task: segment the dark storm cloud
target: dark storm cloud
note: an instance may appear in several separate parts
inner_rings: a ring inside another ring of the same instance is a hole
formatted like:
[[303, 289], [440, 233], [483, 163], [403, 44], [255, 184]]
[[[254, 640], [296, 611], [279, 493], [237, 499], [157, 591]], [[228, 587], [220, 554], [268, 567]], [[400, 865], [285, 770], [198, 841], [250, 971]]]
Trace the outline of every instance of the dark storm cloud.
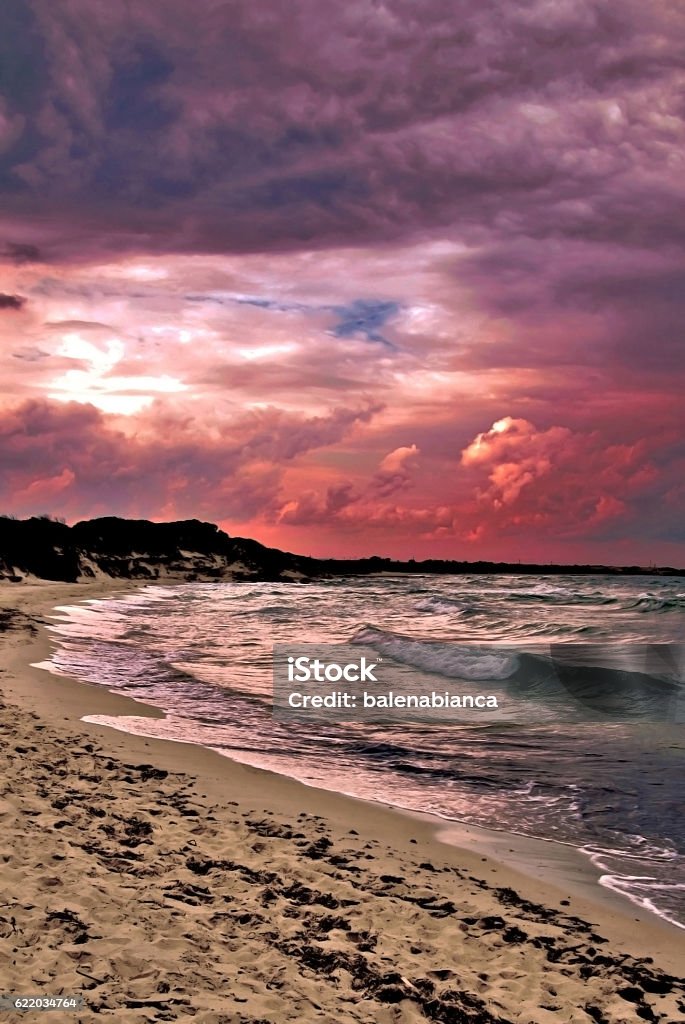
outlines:
[[682, 353], [682, 325], [685, 314], [685, 260], [680, 248], [643, 237], [632, 246], [576, 236], [565, 238], [539, 238], [493, 239], [451, 267], [453, 280], [472, 289], [480, 305], [493, 316], [514, 326], [516, 345], [509, 334], [489, 344], [477, 341], [463, 353], [462, 365], [474, 367], [500, 366], [539, 367], [559, 365], [605, 368], [612, 380], [627, 379], [635, 370], [681, 376], [685, 368]]
[[13, 263], [20, 265], [38, 262], [41, 256], [40, 251], [37, 246], [26, 243], [20, 243], [8, 242], [5, 247], [2, 255]]
[[443, 0], [333, 3], [308, 0], [219, 3], [207, 0], [132, 7], [120, 0], [12, 3], [4, 39], [24, 60], [12, 59], [3, 81], [2, 176], [17, 211], [40, 218], [49, 242], [74, 254], [102, 247], [234, 251], [397, 237], [454, 224], [475, 238], [484, 230], [498, 237], [563, 235], [616, 240], [628, 246], [644, 236], [683, 240], [672, 203], [683, 201], [675, 166], [680, 108], [674, 73], [682, 62], [683, 12], [669, 5], [628, 2], [472, 3]]
[[0, 310], [19, 310], [24, 306], [26, 299], [20, 296], [11, 294], [0, 293]]

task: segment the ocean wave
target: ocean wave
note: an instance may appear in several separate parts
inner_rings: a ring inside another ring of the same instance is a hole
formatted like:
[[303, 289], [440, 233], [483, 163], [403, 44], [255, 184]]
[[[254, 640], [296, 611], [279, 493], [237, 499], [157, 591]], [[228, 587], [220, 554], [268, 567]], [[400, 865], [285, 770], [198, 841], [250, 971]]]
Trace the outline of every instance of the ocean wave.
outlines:
[[616, 847], [590, 843], [578, 848], [589, 858], [600, 874], [599, 884], [627, 898], [631, 902], [680, 928], [685, 928], [685, 919], [683, 915], [683, 895], [685, 891], [685, 882], [675, 880], [673, 876], [682, 875], [682, 870], [678, 871], [678, 865], [683, 864], [683, 854], [671, 845], [665, 846], [639, 835], [624, 835]]
[[272, 617], [292, 617], [292, 610], [286, 605], [282, 604], [263, 605], [256, 609], [256, 614]]
[[508, 602], [533, 603], [542, 603], [556, 605], [576, 605], [601, 606], [618, 604], [620, 599], [600, 592], [590, 593], [573, 592], [560, 588], [533, 588], [529, 590], [521, 591], [511, 590], [503, 599]]
[[449, 678], [462, 679], [472, 681], [494, 681], [507, 679], [515, 672], [518, 665], [518, 655], [511, 650], [503, 651], [472, 644], [450, 644], [434, 641], [422, 641], [380, 629], [369, 624], [358, 629], [351, 639], [352, 643], [366, 645], [397, 662]]
[[439, 596], [434, 595], [420, 600], [413, 605], [415, 610], [425, 612], [431, 612], [439, 614], [462, 614], [475, 611], [475, 607], [464, 603], [441, 595]]
[[641, 651], [636, 651], [634, 660], [618, 667], [611, 663], [615, 652], [599, 648], [584, 652], [585, 662], [579, 645], [551, 645], [549, 655], [521, 653], [518, 671], [510, 681], [507, 692], [518, 697], [570, 704], [583, 718], [592, 720], [629, 721], [634, 720], [677, 721], [685, 695], [682, 680], [639, 670], [644, 663]]
[[450, 679], [487, 682], [511, 699], [535, 702], [537, 706], [554, 706], [587, 719], [675, 721], [685, 707], [685, 691], [681, 667], [668, 650], [664, 653], [647, 645], [636, 645], [630, 648], [569, 642], [531, 645], [524, 649], [417, 639], [365, 624], [356, 630], [351, 643], [367, 646], [396, 663]]
[[660, 597], [650, 594], [644, 593], [637, 596], [638, 597], [628, 604], [628, 607], [642, 613], [657, 612], [669, 612], [680, 609], [685, 611], [685, 595], [672, 595], [668, 597]]

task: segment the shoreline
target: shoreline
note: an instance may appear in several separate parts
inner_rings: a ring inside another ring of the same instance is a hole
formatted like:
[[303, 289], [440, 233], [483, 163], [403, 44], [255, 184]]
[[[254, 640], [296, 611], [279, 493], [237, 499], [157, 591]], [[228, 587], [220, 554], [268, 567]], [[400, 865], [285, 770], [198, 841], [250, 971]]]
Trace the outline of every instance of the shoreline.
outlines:
[[[311, 787], [284, 776], [242, 764], [206, 748], [182, 742], [148, 737], [81, 720], [84, 715], [163, 719], [161, 710], [94, 686], [32, 666], [46, 660], [54, 640], [43, 627], [55, 606], [108, 597], [138, 589], [142, 584], [129, 581], [103, 581], [96, 584], [12, 584], [0, 587], [0, 606], [11, 605], [28, 616], [40, 619], [37, 636], [3, 634], [14, 641], [3, 648], [1, 681], [5, 698], [29, 716], [36, 715], [47, 725], [77, 733], [80, 743], [97, 742], [106, 757], [149, 762], [157, 769], [192, 780], [194, 800], [215, 814], [235, 801], [243, 814], [279, 816], [295, 821], [305, 816], [324, 824], [330, 835], [353, 837], [354, 848], [382, 847], [390, 864], [411, 864], [434, 875], [433, 861], [476, 886], [471, 902], [482, 892], [489, 899], [505, 899], [502, 893], [514, 893], [516, 906], [537, 907], [557, 928], [590, 932], [626, 958], [652, 958], [656, 968], [679, 975], [685, 973], [685, 933], [597, 883], [599, 873], [581, 852], [558, 843], [479, 828]], [[541, 1011], [538, 1018], [529, 1007], [526, 1021], [553, 1019]], [[301, 865], [297, 858], [288, 868], [295, 872]], [[619, 997], [624, 1013], [630, 1007]], [[380, 877], [395, 877], [394, 870]], [[384, 923], [392, 931], [393, 919]]]
[[[171, 748], [170, 757], [175, 760], [174, 748], [183, 748], [182, 762], [185, 771], [195, 768], [197, 759], [194, 750], [219, 760], [212, 770], [221, 773], [222, 762], [246, 772], [267, 778], [272, 787], [276, 781], [287, 787], [295, 787], [290, 798], [300, 800], [302, 791], [313, 794], [316, 801], [330, 797], [343, 802], [340, 810], [344, 817], [346, 800], [374, 815], [378, 809], [397, 817], [396, 829], [402, 831], [402, 819], [422, 823], [430, 832], [429, 840], [494, 863], [489, 869], [504, 871], [511, 875], [507, 882], [524, 886], [534, 880], [537, 895], [541, 880], [552, 888], [555, 894], [564, 890], [582, 902], [583, 913], [605, 912], [618, 918], [620, 933], [627, 921], [646, 926], [668, 944], [682, 941], [685, 967], [685, 929], [634, 903], [626, 896], [600, 885], [601, 872], [581, 850], [571, 844], [466, 823], [434, 814], [336, 791], [323, 789], [267, 769], [248, 765], [201, 745], [128, 731], [113, 724], [104, 725], [86, 720], [100, 715], [123, 719], [162, 720], [167, 716], [161, 708], [39, 666], [39, 662], [48, 661], [58, 641], [46, 628], [50, 622], [40, 625], [34, 652], [25, 665], [21, 659], [19, 665], [37, 675], [31, 689], [36, 696], [42, 695], [47, 680], [61, 680], [64, 686], [63, 701], [68, 691], [68, 719], [84, 729], [142, 739], [145, 746], [161, 744]], [[96, 583], [70, 584], [34, 584], [42, 599], [33, 614], [50, 617], [59, 605], [111, 598], [136, 592], [146, 586], [155, 586], [155, 581], [103, 580]], [[57, 590], [57, 604], [44, 590]], [[639, 947], [635, 955], [651, 955]], [[0, 588], [0, 606], [5, 593]], [[608, 920], [604, 930], [613, 930]], [[162, 580], [159, 585], [169, 585], [170, 581]], [[99, 707], [85, 708], [87, 702]]]

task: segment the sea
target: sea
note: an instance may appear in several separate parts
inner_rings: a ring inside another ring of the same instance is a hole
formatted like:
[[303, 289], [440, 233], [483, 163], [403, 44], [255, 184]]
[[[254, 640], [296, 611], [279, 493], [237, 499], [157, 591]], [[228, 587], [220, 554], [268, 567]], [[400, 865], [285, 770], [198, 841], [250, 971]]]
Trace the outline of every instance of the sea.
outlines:
[[[593, 861], [603, 885], [681, 928], [685, 928], [685, 665], [684, 661], [685, 581], [679, 577], [591, 575], [481, 575], [431, 576], [418, 574], [323, 580], [302, 584], [270, 582], [206, 582], [141, 586], [136, 592], [54, 609], [52, 632], [57, 642], [49, 668], [160, 708], [165, 718], [89, 716], [85, 719], [136, 733], [201, 744], [234, 760], [297, 779], [306, 784], [452, 820], [572, 845]], [[624, 715], [537, 717], [511, 722], [470, 715], [461, 720], [287, 721], [273, 715], [273, 644], [300, 642], [308, 644], [360, 644], [399, 665], [420, 665], [440, 693], [457, 688], [496, 692], [508, 682], [501, 668], [487, 677], [493, 653], [544, 654], [548, 665], [561, 653], [582, 665], [584, 688], [611, 697], [626, 681], [626, 662], [634, 651], [640, 664]], [[621, 652], [621, 664], [607, 670], [605, 651]], [[474, 677], [474, 651], [481, 667]]]

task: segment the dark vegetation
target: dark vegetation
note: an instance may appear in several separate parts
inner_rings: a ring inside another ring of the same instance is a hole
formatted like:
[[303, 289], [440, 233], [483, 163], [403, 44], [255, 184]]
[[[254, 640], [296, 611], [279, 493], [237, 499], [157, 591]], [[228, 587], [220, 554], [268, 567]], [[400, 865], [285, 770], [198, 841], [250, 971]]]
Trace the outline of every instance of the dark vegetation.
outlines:
[[47, 515], [23, 520], [0, 516], [0, 577], [19, 582], [28, 574], [47, 580], [71, 582], [86, 580], [102, 573], [109, 576], [136, 579], [154, 579], [163, 576], [187, 580], [221, 578], [230, 574], [239, 578], [271, 580], [296, 578], [304, 580], [331, 576], [367, 575], [375, 573], [448, 574], [499, 573], [526, 574], [594, 574], [685, 575], [683, 569], [630, 566], [575, 565], [453, 561], [449, 560], [399, 561], [376, 556], [359, 559], [318, 559], [297, 555], [266, 547], [254, 540], [229, 536], [213, 524], [192, 520], [164, 523], [108, 517], [79, 522], [70, 526]]

